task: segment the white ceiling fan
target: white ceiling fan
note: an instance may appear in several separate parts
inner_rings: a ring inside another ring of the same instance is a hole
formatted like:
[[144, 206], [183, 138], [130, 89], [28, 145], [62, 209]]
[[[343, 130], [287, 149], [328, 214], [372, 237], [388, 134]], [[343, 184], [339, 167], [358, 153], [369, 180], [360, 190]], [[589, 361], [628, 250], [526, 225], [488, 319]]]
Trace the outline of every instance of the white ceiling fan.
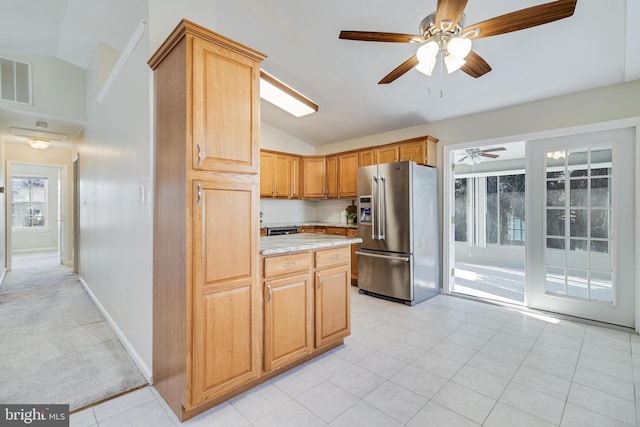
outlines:
[[491, 153], [499, 151], [504, 151], [507, 149], [504, 147], [497, 147], [495, 148], [483, 149], [477, 148], [473, 148], [465, 149], [466, 153], [463, 157], [458, 160], [458, 163], [464, 163], [468, 165], [474, 165], [478, 164], [482, 162], [483, 158], [489, 158], [494, 159], [499, 157], [500, 155]]

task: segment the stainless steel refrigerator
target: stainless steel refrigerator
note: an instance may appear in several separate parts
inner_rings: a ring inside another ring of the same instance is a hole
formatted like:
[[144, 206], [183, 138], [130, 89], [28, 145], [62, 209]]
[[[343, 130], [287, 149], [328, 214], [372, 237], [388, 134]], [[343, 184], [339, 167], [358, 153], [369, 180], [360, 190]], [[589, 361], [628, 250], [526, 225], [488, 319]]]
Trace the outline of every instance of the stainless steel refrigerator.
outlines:
[[363, 240], [358, 251], [358, 285], [361, 292], [413, 305], [439, 294], [440, 285], [438, 215], [437, 196], [437, 172], [435, 168], [418, 165], [413, 161], [399, 162], [359, 167], [357, 178], [358, 204], [358, 236]]

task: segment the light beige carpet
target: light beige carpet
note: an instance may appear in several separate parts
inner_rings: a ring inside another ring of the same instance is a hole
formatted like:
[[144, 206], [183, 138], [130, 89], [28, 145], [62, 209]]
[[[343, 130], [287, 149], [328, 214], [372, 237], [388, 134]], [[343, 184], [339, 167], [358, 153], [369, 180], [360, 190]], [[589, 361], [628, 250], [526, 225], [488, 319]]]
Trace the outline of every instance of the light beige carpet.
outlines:
[[40, 404], [70, 404], [70, 410], [77, 409], [146, 384], [145, 379], [84, 290], [75, 274], [67, 267], [56, 265], [40, 265], [36, 263], [30, 267], [19, 267], [7, 272], [0, 289], [0, 403]]

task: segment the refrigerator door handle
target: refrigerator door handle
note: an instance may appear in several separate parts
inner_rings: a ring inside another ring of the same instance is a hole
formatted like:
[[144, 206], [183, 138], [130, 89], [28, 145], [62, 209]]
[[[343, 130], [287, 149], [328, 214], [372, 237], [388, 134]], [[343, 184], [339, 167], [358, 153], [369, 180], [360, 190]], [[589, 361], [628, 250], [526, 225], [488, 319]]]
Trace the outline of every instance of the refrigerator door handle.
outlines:
[[385, 240], [386, 228], [386, 214], [385, 216], [386, 208], [386, 184], [384, 176], [379, 176], [378, 195], [378, 240]]
[[[376, 240], [378, 236], [376, 233], [377, 229], [376, 230], [377, 207], [376, 202], [378, 198], [377, 191], [378, 189], [377, 176], [373, 175], [371, 177], [371, 193], [372, 197], [371, 204], [372, 208], [371, 209], [371, 228], [372, 232], [371, 239]], [[375, 182], [375, 188], [373, 187]]]
[[369, 253], [358, 251], [356, 251], [355, 254], [365, 256], [376, 258], [388, 259], [392, 259], [407, 262], [411, 261], [409, 260], [411, 259], [407, 257], [395, 256], [388, 256]]

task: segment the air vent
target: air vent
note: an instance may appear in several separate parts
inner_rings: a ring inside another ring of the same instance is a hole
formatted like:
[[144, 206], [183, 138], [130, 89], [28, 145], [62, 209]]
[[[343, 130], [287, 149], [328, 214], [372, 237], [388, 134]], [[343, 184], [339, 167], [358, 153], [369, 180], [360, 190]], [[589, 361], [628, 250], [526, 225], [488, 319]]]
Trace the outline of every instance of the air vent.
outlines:
[[0, 57], [0, 99], [7, 101], [26, 104], [31, 104], [31, 64], [17, 61], [7, 58]]

